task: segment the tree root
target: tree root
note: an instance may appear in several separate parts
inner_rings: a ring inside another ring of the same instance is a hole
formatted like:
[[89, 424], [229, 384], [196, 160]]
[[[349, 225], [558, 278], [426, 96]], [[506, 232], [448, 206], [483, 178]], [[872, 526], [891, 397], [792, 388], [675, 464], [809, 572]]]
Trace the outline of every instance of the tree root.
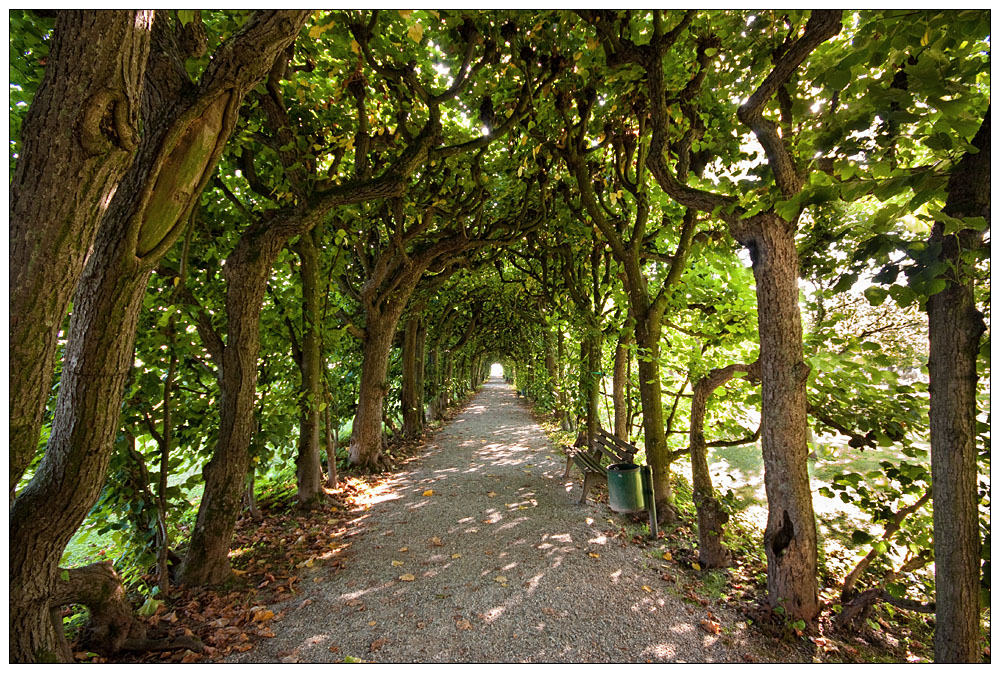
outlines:
[[110, 561], [106, 561], [64, 571], [63, 578], [59, 580], [50, 602], [53, 624], [60, 642], [60, 650], [67, 661], [73, 660], [63, 629], [60, 608], [66, 605], [82, 605], [89, 610], [89, 618], [79, 637], [79, 643], [82, 647], [108, 657], [123, 651], [159, 651], [177, 649], [189, 649], [195, 652], [204, 652], [205, 647], [199, 639], [186, 636], [174, 638], [150, 639], [146, 637], [146, 628], [135, 616], [121, 580]]

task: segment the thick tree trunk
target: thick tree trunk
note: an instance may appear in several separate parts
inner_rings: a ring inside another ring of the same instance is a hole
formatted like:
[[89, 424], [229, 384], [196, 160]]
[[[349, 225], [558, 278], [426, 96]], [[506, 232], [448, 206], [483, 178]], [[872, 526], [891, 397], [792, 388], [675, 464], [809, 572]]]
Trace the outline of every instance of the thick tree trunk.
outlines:
[[50, 440], [38, 472], [11, 509], [11, 557], [10, 608], [20, 621], [11, 624], [10, 654], [13, 661], [30, 661], [50, 650], [55, 638], [45, 609], [64, 547], [100, 493], [112, 449], [114, 431], [118, 424], [125, 381], [131, 365], [138, 311], [151, 270], [178, 236], [231, 131], [242, 96], [268, 71], [274, 54], [290, 44], [308, 13], [264, 12], [249, 21], [240, 32], [218, 50], [199, 87], [192, 87], [178, 66], [176, 41], [166, 20], [156, 20], [143, 101], [144, 134], [136, 158], [110, 203], [76, 294], [60, 388]]
[[52, 429], [46, 452], [33, 479], [15, 500], [10, 513], [10, 661], [27, 662], [48, 658], [57, 644], [48, 619], [48, 599], [58, 572], [58, 564], [66, 544], [98, 498], [113, 450], [113, 437], [119, 421], [123, 391], [131, 366], [136, 324], [149, 271], [136, 273], [135, 265], [106, 263], [108, 259], [121, 259], [119, 247], [102, 232], [113, 230], [109, 227], [102, 230], [76, 296]]
[[[978, 513], [976, 426], [977, 361], [981, 337], [985, 329], [983, 317], [976, 306], [973, 282], [975, 271], [963, 255], [983, 249], [982, 232], [967, 229], [945, 237], [943, 223], [934, 224], [930, 245], [940, 247], [940, 260], [947, 262], [952, 270], [946, 275], [947, 287], [927, 300], [929, 324], [930, 430], [932, 461], [936, 601], [934, 651], [936, 663], [968, 663], [982, 661], [980, 626], [980, 541]], [[955, 218], [983, 217], [990, 222], [990, 111], [972, 143], [979, 153], [964, 155], [949, 181], [945, 214]]]
[[626, 398], [627, 375], [629, 354], [628, 346], [632, 341], [632, 337], [626, 333], [622, 333], [616, 346], [614, 363], [612, 392], [614, 407], [614, 435], [625, 442], [629, 442], [628, 421]]
[[[226, 287], [227, 342], [222, 352], [222, 374], [219, 404], [219, 435], [215, 450], [204, 470], [205, 486], [194, 530], [179, 574], [181, 582], [188, 585], [220, 584], [232, 575], [228, 558], [229, 546], [241, 508], [244, 480], [250, 468], [250, 442], [255, 429], [254, 410], [258, 372], [260, 313], [273, 263], [289, 238], [300, 231], [301, 223], [290, 223], [284, 227], [266, 220], [258, 223], [240, 238], [234, 251], [227, 257], [224, 272]], [[318, 433], [318, 423], [312, 430]], [[318, 436], [316, 446], [318, 460]]]
[[131, 162], [138, 139], [140, 99], [149, 50], [153, 11], [59, 11], [43, 79], [23, 125], [17, 165], [10, 186], [9, 409], [9, 498], [37, 452], [43, 410], [50, 392], [59, 330], [108, 204]]
[[382, 465], [383, 433], [383, 403], [386, 392], [386, 376], [393, 338], [398, 324], [399, 314], [380, 314], [371, 309], [367, 314], [366, 336], [362, 349], [363, 357], [358, 402], [349, 449], [349, 460], [352, 465], [369, 470], [378, 470]]
[[300, 400], [300, 428], [296, 461], [297, 501], [300, 507], [311, 508], [321, 503], [324, 499], [320, 446], [321, 363], [320, 342], [320, 270], [314, 228], [312, 232], [302, 235], [294, 248], [300, 259], [300, 276], [302, 284], [302, 326], [300, 371], [301, 377]]
[[110, 561], [108, 561], [68, 570], [65, 579], [61, 578], [57, 581], [51, 600], [51, 608], [72, 604], [84, 605], [90, 613], [87, 622], [80, 635], [80, 644], [87, 649], [106, 655], [112, 655], [122, 650], [129, 640], [143, 640], [146, 635], [145, 627], [136, 619], [131, 605], [126, 596], [125, 587]]
[[420, 320], [419, 316], [411, 316], [406, 322], [404, 329], [402, 375], [401, 401], [403, 420], [403, 437], [411, 440], [420, 437], [423, 431], [423, 425], [422, 402], [423, 396], [419, 381], [421, 377], [418, 370], [423, 368], [419, 345]]
[[782, 606], [788, 617], [811, 622], [819, 613], [817, 578], [817, 537], [807, 465], [807, 443], [806, 382], [809, 370], [803, 358], [802, 331], [799, 307], [798, 262], [793, 227], [772, 213], [758, 217], [748, 240], [740, 241], [749, 248], [756, 284], [762, 389], [762, 444], [768, 512], [764, 541], [768, 564], [767, 575], [769, 602], [772, 607]]

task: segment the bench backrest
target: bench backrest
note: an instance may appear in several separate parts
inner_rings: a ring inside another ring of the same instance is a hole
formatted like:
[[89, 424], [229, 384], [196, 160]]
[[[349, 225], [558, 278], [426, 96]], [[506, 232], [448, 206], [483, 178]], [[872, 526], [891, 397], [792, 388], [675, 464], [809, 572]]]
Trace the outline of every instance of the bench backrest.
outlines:
[[599, 427], [592, 444], [592, 448], [595, 452], [599, 452], [610, 459], [614, 463], [630, 463], [634, 462], [634, 457], [638, 449], [634, 446], [623, 441]]

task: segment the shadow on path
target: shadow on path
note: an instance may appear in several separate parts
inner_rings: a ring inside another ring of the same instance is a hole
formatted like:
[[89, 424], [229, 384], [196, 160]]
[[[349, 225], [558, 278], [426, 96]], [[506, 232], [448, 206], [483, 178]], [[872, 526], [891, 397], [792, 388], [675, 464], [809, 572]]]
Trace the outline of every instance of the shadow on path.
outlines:
[[288, 614], [271, 627], [277, 636], [231, 661], [343, 661], [346, 655], [382, 662], [619, 661], [741, 661], [742, 653], [732, 647], [743, 636], [729, 624], [730, 635], [709, 635], [697, 627], [705, 611], [682, 602], [659, 577], [660, 561], [641, 549], [611, 536], [622, 525], [603, 504], [576, 505], [580, 479], [574, 468], [572, 480], [563, 479], [565, 460], [553, 447], [510, 387], [499, 378], [490, 380], [454, 420], [429, 440], [425, 453], [405, 466], [406, 470], [384, 480], [357, 514], [364, 533], [355, 537], [345, 556], [346, 567], [335, 574], [328, 568], [314, 568], [302, 583], [305, 594], [282, 606]]

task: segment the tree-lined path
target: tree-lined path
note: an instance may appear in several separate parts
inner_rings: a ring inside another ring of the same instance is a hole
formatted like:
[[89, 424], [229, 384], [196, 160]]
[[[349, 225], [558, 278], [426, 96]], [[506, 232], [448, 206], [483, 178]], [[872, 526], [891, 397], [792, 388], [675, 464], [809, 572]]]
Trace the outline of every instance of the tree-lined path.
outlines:
[[275, 635], [234, 661], [342, 661], [347, 655], [380, 662], [615, 661], [743, 661], [750, 652], [741, 625], [716, 614], [728, 635], [711, 635], [698, 626], [706, 611], [683, 601], [659, 578], [659, 562], [640, 548], [608, 535], [621, 527], [620, 517], [611, 525], [608, 506], [592, 502], [578, 506], [580, 476], [575, 467], [570, 480], [563, 479], [565, 462], [509, 386], [492, 377], [462, 413], [430, 440], [425, 451], [385, 484], [363, 517], [363, 533], [355, 538], [334, 581], [329, 570], [317, 568], [303, 580], [304, 594], [271, 609], [288, 615], [271, 627]]
[[[990, 660], [991, 27], [989, 10], [621, 10], [14, 10], [10, 11], [9, 657], [12, 662], [225, 658], [291, 615], [259, 614], [260, 591], [289, 591], [305, 555], [347, 533], [342, 514], [390, 480], [384, 497], [354, 516], [367, 531], [328, 562], [353, 559], [315, 601], [359, 620], [331, 654], [358, 657], [630, 659], [727, 658], [702, 642], [698, 616], [665, 602], [671, 581], [629, 577], [671, 562], [623, 549], [603, 506], [580, 505], [509, 391], [492, 386], [435, 441], [424, 433], [463, 407], [494, 366], [501, 367], [555, 444], [591, 441], [602, 429], [637, 447], [636, 462], [647, 464], [665, 549], [696, 570], [675, 580], [680, 597], [699, 591], [725, 596], [760, 638], [792, 643], [806, 660], [979, 662]], [[437, 442], [401, 477], [398, 461], [423, 440]], [[374, 610], [396, 610], [391, 630]]]

